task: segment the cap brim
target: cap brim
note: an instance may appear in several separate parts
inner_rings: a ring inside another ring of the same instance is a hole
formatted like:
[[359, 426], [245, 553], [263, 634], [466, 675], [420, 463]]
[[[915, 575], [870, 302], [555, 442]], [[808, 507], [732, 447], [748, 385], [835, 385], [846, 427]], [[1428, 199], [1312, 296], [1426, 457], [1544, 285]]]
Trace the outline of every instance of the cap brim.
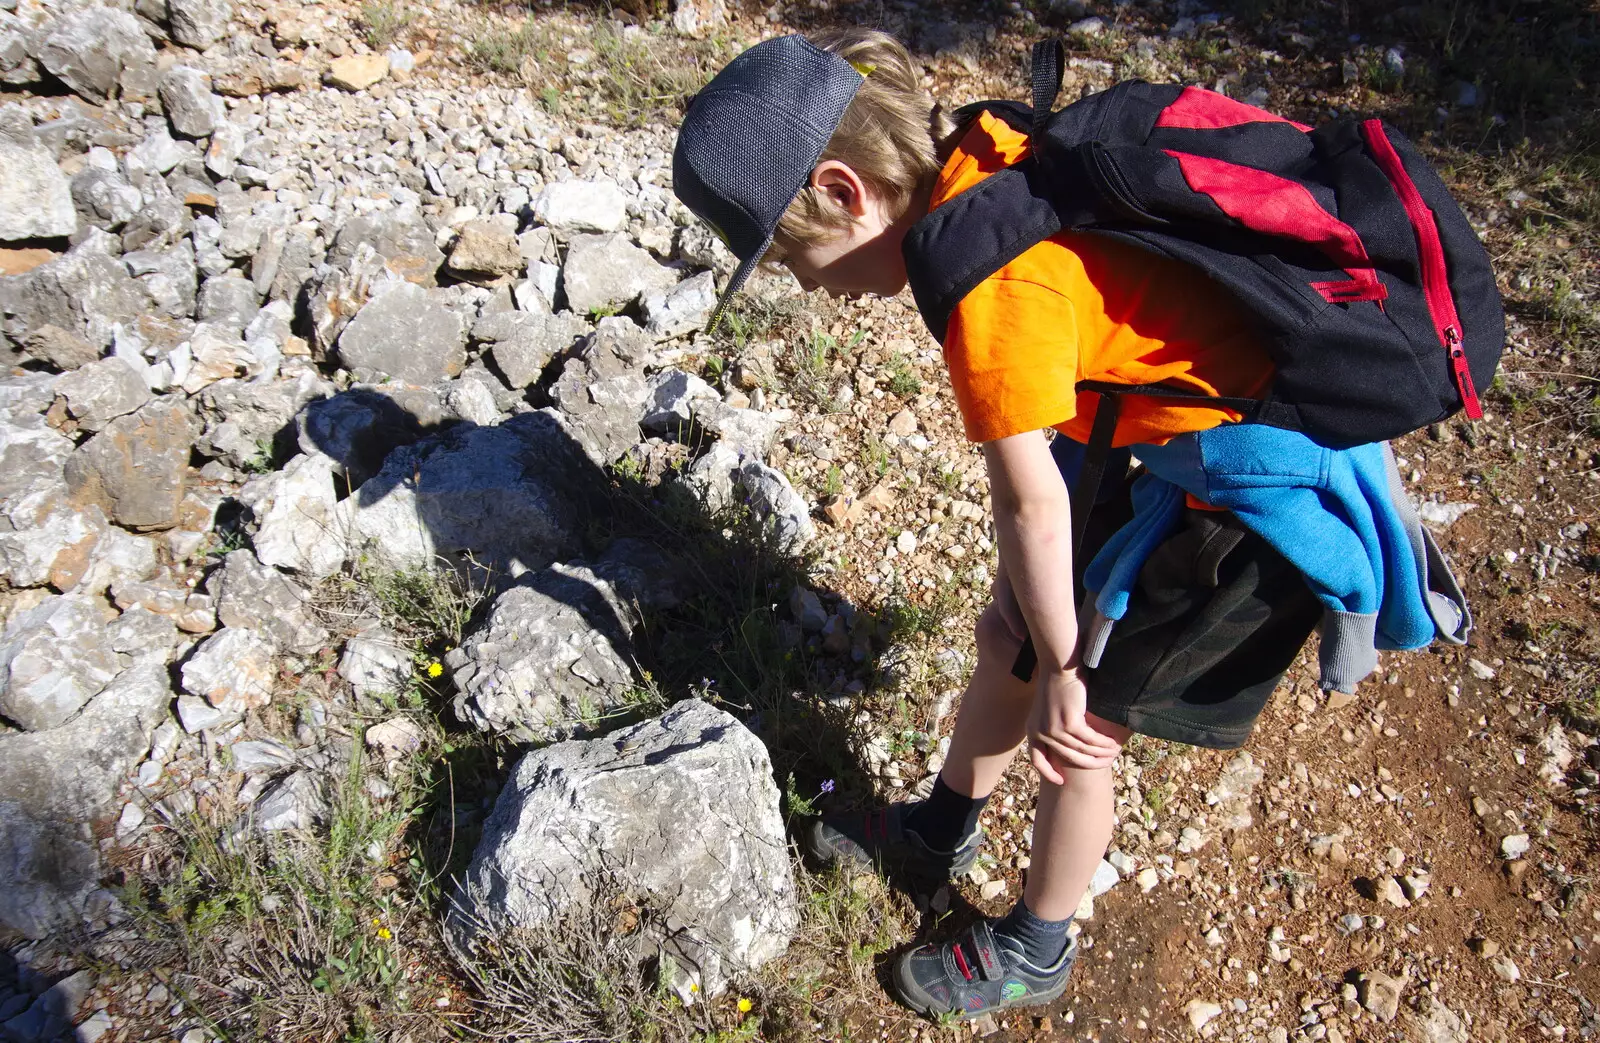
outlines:
[[771, 246], [775, 232], [769, 232], [759, 248], [741, 263], [732, 276], [720, 296], [704, 331], [708, 335], [713, 334], [719, 325], [735, 294], [739, 291], [761, 261]]

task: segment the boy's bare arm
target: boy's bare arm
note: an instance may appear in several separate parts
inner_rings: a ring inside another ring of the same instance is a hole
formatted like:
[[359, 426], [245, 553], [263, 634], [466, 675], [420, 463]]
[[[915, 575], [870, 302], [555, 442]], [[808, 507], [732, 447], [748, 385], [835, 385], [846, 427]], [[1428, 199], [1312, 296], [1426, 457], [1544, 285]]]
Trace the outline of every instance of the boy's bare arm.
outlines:
[[1034, 765], [1047, 780], [1060, 783], [1062, 767], [1095, 768], [1108, 766], [1121, 746], [1086, 721], [1086, 694], [1078, 672], [1077, 619], [1072, 580], [1071, 514], [1069, 496], [1041, 432], [1030, 432], [986, 443], [984, 449], [990, 480], [997, 538], [1006, 574], [1039, 657], [1037, 706], [1030, 735]]
[[1070, 500], [1042, 433], [1030, 432], [987, 443], [983, 446], [990, 482], [994, 516], [1001, 558], [1042, 665], [1063, 669], [1077, 664], [1077, 620], [1070, 579], [1072, 567]]

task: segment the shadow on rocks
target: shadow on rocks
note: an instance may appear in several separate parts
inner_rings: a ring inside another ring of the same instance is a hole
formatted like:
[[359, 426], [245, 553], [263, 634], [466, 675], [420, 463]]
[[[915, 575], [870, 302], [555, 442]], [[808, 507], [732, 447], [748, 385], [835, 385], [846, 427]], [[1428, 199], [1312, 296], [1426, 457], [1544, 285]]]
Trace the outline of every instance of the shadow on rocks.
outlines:
[[[801, 585], [832, 601], [839, 595], [808, 582], [805, 557], [787, 552], [770, 526], [763, 526], [748, 498], [714, 510], [681, 478], [714, 444], [692, 423], [674, 439], [641, 438], [622, 465], [602, 469], [585, 450], [567, 414], [550, 408], [518, 413], [493, 426], [420, 416], [379, 390], [353, 389], [309, 405], [299, 421], [299, 447], [331, 457], [343, 471], [353, 547], [409, 568], [446, 566], [486, 591], [459, 649], [429, 648], [450, 670], [440, 695], [453, 704], [441, 717], [455, 734], [440, 773], [449, 784], [435, 787], [418, 818], [423, 850], [436, 870], [449, 877], [463, 870], [507, 772], [526, 748], [563, 738], [596, 736], [654, 715], [684, 698], [706, 698], [734, 715], [766, 745], [792, 827], [830, 790], [844, 799], [873, 791], [872, 782], [852, 751], [860, 700], [837, 692], [838, 663], [790, 618], [789, 595]], [[576, 626], [526, 650], [522, 663], [493, 659], [506, 645], [539, 640], [530, 627], [559, 617]], [[570, 668], [541, 674], [541, 658], [565, 656], [568, 641], [585, 644], [584, 655]], [[851, 667], [875, 677], [881, 640]], [[526, 715], [556, 710], [563, 719], [527, 726]], [[586, 686], [594, 689], [595, 706], [579, 706]], [[554, 690], [560, 703], [540, 703]]]

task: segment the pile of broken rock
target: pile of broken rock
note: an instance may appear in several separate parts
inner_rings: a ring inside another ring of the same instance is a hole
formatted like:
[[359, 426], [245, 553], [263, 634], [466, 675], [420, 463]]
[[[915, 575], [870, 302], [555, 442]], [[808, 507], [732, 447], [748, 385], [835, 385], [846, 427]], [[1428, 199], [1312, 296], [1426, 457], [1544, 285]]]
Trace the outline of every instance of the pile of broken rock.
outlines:
[[[725, 400], [697, 376], [671, 368], [710, 312], [714, 271], [730, 259], [671, 197], [665, 131], [574, 138], [520, 92], [397, 79], [379, 97], [321, 86], [312, 25], [288, 24], [297, 12], [235, 12], [229, 0], [140, 0], [129, 7], [36, 2], [0, 6], [0, 80], [20, 90], [0, 110], [0, 339], [10, 356], [0, 384], [0, 817], [0, 922], [33, 938], [113, 921], [116, 903], [99, 887], [101, 853], [226, 784], [255, 809], [248, 826], [265, 831], [315, 823], [325, 776], [344, 762], [331, 719], [342, 706], [410, 683], [411, 653], [374, 623], [354, 633], [332, 628], [311, 608], [311, 590], [358, 557], [392, 567], [483, 566], [502, 581], [481, 625], [446, 659], [461, 720], [523, 739], [563, 738], [580, 705], [605, 712], [636, 685], [630, 641], [639, 610], [667, 591], [658, 550], [629, 540], [580, 562], [578, 533], [607, 488], [606, 470], [630, 454], [645, 460], [694, 429], [698, 456], [677, 479], [710, 509], [746, 502], [795, 551], [814, 535], [807, 505], [764, 459], [786, 415]], [[281, 669], [334, 653], [347, 685], [302, 710], [296, 745], [250, 735], [251, 711], [272, 701]], [[782, 852], [771, 771], [748, 733], [727, 753], [758, 780], [736, 790], [767, 808], [737, 818]], [[661, 748], [703, 752], [743, 726], [676, 714], [694, 733]], [[761, 859], [767, 886], [793, 910], [787, 865]], [[756, 960], [772, 954], [741, 925], [726, 926]], [[28, 93], [46, 80], [71, 92]]]

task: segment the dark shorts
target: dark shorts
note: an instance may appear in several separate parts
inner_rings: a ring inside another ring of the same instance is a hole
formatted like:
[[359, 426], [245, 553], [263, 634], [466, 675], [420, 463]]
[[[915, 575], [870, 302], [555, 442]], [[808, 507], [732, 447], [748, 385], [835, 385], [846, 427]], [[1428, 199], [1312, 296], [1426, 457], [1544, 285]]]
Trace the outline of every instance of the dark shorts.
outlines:
[[[1267, 701], [1322, 616], [1323, 607], [1310, 591], [1298, 570], [1261, 538], [1243, 526], [1231, 512], [1186, 508], [1179, 529], [1153, 552], [1142, 569], [1125, 614], [1115, 625], [1097, 667], [1086, 672], [1089, 711], [1141, 734], [1198, 746], [1228, 749], [1243, 744]], [[1092, 513], [1079, 562], [1088, 563], [1104, 542], [1132, 513], [1125, 483]]]

